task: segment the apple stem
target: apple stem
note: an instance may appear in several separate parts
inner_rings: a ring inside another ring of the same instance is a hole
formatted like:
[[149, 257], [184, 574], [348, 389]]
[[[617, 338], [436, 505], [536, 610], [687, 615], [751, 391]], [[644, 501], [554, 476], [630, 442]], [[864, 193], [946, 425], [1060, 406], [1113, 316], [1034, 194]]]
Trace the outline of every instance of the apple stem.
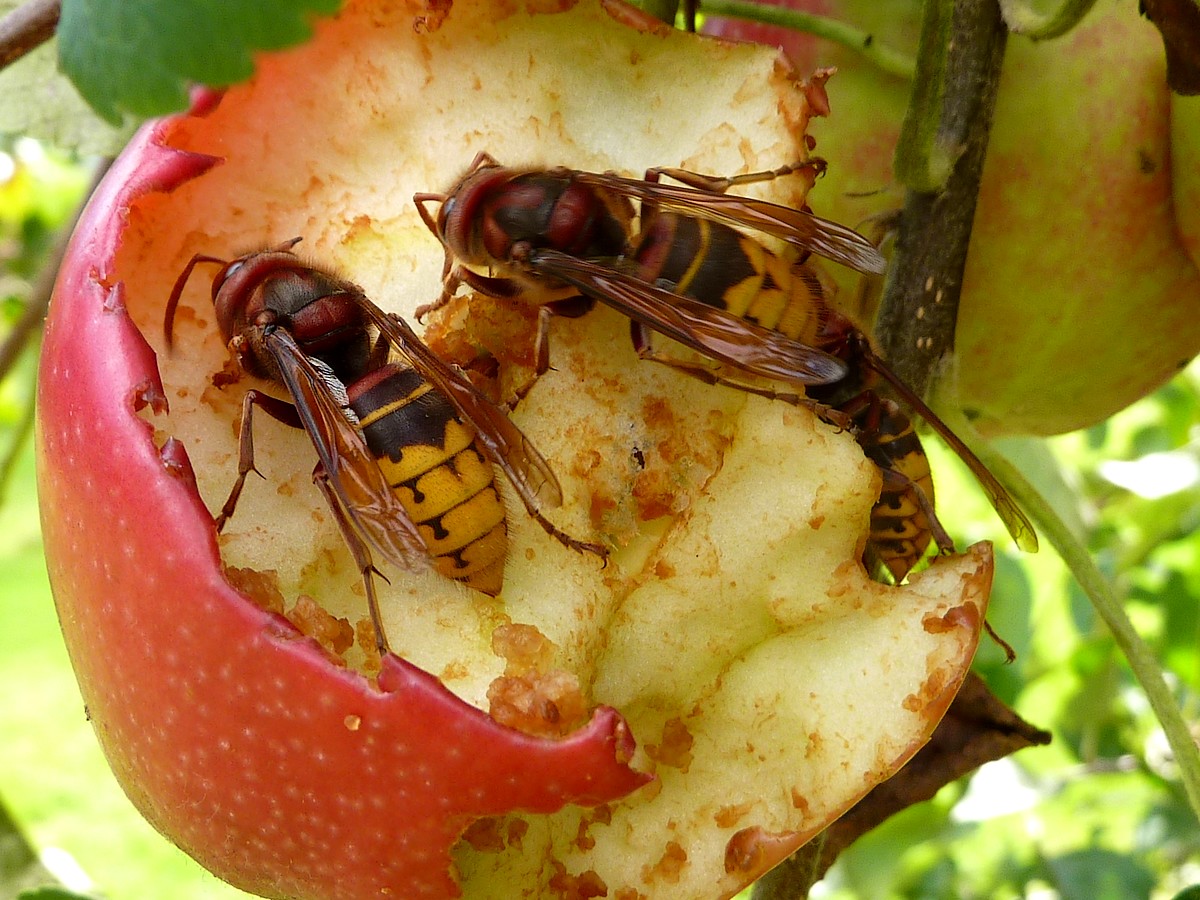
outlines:
[[988, 468], [1011, 493], [1059, 555], [1109, 629], [1117, 646], [1124, 655], [1135, 678], [1145, 694], [1171, 748], [1188, 801], [1196, 818], [1200, 822], [1200, 750], [1168, 685], [1161, 663], [1136, 631], [1113, 585], [1105, 578], [1085, 544], [1081, 542], [1057, 508], [992, 444], [982, 439], [965, 416], [952, 404], [944, 404], [939, 409], [958, 436], [968, 443]]
[[918, 66], [911, 57], [879, 41], [870, 33], [838, 19], [781, 6], [769, 6], [745, 0], [703, 0], [702, 9], [705, 15], [750, 21], [793, 29], [835, 42], [856, 51], [884, 72], [908, 80], [912, 80]]

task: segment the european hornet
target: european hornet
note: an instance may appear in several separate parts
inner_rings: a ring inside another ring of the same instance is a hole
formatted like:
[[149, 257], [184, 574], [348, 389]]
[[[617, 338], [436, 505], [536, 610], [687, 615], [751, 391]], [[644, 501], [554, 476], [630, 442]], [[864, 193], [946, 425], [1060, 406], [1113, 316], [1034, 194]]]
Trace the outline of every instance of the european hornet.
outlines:
[[[901, 581], [933, 541], [945, 552], [953, 545], [934, 513], [932, 481], [927, 458], [907, 415], [897, 402], [879, 396], [869, 385], [878, 374], [936, 430], [969, 466], [1020, 548], [1037, 549], [1032, 525], [981, 461], [886, 365], [860, 330], [829, 307], [821, 281], [806, 261], [812, 253], [867, 273], [882, 274], [887, 263], [872, 243], [854, 231], [803, 210], [725, 193], [732, 186], [768, 180], [807, 169], [820, 173], [825, 164], [818, 160], [723, 179], [672, 168], [649, 169], [643, 179], [565, 169], [510, 169], [482, 153], [448, 194], [417, 193], [414, 198], [423, 220], [445, 247], [443, 303], [462, 283], [491, 297], [520, 297], [544, 306], [577, 294], [612, 306], [630, 317], [638, 356], [668, 364], [708, 381], [812, 407], [829, 422], [851, 430], [884, 477], [884, 489], [873, 511], [866, 558], [875, 572]], [[737, 371], [722, 376], [707, 366], [671, 358], [651, 347], [651, 329]], [[744, 382], [746, 374], [806, 386], [806, 397], [782, 393]], [[799, 259], [788, 260], [746, 232], [761, 233], [799, 251]], [[441, 202], [436, 220], [424, 204]], [[486, 268], [494, 274], [483, 275], [470, 268]], [[664, 175], [680, 184], [661, 184]]]
[[[509, 169], [481, 152], [463, 178], [446, 194], [420, 193], [413, 196], [422, 218], [446, 249], [442, 302], [447, 301], [461, 283], [492, 297], [517, 297], [541, 305], [583, 294], [612, 306], [644, 329], [652, 329], [700, 353], [748, 374], [800, 385], [827, 384], [846, 376], [846, 364], [781, 332], [707, 302], [705, 297], [678, 291], [645, 277], [629, 242], [645, 232], [649, 209], [677, 209], [679, 221], [739, 222], [862, 270], [882, 273], [885, 262], [871, 243], [850, 229], [799, 210], [760, 200], [658, 183], [661, 174], [677, 178], [700, 177], [675, 169], [650, 170], [647, 181], [568, 169]], [[702, 291], [707, 291], [714, 276], [723, 291], [731, 286], [720, 259], [677, 241], [675, 247], [691, 261], [707, 262], [715, 275], [704, 277]], [[730, 185], [746, 183], [824, 164], [816, 161], [726, 180]], [[641, 228], [635, 231], [633, 199], [641, 201]], [[436, 220], [424, 204], [441, 203]], [[487, 268], [499, 275], [483, 275], [469, 267]]]
[[[951, 552], [954, 544], [935, 515], [933, 481], [928, 459], [904, 406], [918, 413], [970, 469], [1019, 548], [1027, 552], [1036, 552], [1038, 544], [1033, 526], [1000, 483], [969, 448], [876, 354], [865, 334], [837, 312], [828, 308], [823, 326], [813, 339], [818, 346], [846, 361], [852, 374], [843, 383], [812, 388], [810, 397], [828, 403], [849, 417], [851, 430], [869, 459], [879, 468], [883, 481], [880, 497], [873, 508], [865, 561], [876, 574], [885, 573], [898, 584], [924, 555], [932, 542], [943, 552]], [[876, 376], [883, 379], [904, 405], [875, 391]]]
[[479, 393], [464, 376], [430, 352], [405, 321], [378, 308], [358, 286], [301, 260], [291, 250], [300, 237], [271, 249], [249, 253], [231, 260], [196, 253], [179, 275], [167, 303], [164, 322], [166, 345], [172, 346], [174, 314], [183, 290], [196, 264], [211, 263], [222, 266], [212, 281], [212, 297], [220, 330], [241, 371], [285, 388], [290, 403], [252, 389], [245, 392], [242, 406], [238, 476], [215, 521], [218, 533], [233, 514], [248, 474], [253, 471], [252, 413], [255, 406], [287, 425], [305, 430], [318, 455], [313, 479], [327, 501], [364, 579], [369, 609], [381, 653], [388, 650], [373, 582], [372, 548], [401, 569], [416, 571], [430, 569], [491, 596], [500, 593], [507, 549], [506, 515], [494, 468], [504, 471], [530, 514], [552, 536], [569, 548], [607, 556], [602, 546], [576, 540], [555, 527], [540, 511], [539, 504], [558, 506], [562, 500], [561, 488], [545, 460], [502, 410]]

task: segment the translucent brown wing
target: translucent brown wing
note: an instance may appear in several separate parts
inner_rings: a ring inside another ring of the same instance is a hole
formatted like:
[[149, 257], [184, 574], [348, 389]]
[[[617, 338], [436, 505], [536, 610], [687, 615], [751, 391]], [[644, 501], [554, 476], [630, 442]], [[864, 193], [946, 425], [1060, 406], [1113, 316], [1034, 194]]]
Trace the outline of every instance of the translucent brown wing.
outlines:
[[1018, 547], [1025, 552], [1033, 553], [1038, 551], [1038, 539], [1033, 525], [1007, 491], [974, 453], [928, 406], [914, 391], [910, 388], [870, 349], [864, 345], [862, 349], [865, 362], [889, 383], [901, 398], [929, 424], [969, 468]]
[[364, 298], [362, 309], [394, 348], [404, 355], [417, 372], [454, 405], [465, 420], [475, 427], [480, 443], [492, 462], [504, 472], [529, 508], [534, 509], [541, 505], [556, 507], [562, 504], [562, 490], [547, 462], [503, 410], [484, 396], [461, 374], [430, 351], [403, 319], [385, 312]]
[[285, 329], [270, 329], [264, 335], [264, 342], [278, 365], [281, 376], [336, 495], [353, 526], [368, 543], [394, 564], [409, 571], [421, 571], [430, 568], [429, 552], [409, 514], [392, 490], [360, 432], [344, 414], [344, 387], [303, 353]]
[[666, 184], [610, 174], [579, 172], [576, 176], [579, 181], [631, 197], [643, 202], [736, 227], [752, 229], [778, 238], [803, 250], [813, 252], [862, 272], [882, 274], [886, 271], [886, 260], [869, 240], [848, 227], [801, 210], [759, 199], [678, 185]]
[[531, 251], [528, 263], [538, 271], [571, 285], [587, 296], [608, 304], [629, 317], [698, 352], [751, 374], [801, 385], [827, 384], [840, 380], [847, 372], [847, 365], [836, 357], [713, 306], [673, 293], [611, 266], [548, 249]]

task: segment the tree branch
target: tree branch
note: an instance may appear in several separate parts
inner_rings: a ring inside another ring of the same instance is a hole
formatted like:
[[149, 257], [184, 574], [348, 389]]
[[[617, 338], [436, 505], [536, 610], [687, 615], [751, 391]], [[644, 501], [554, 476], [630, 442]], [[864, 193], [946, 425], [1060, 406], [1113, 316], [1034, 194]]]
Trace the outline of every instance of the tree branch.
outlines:
[[31, 0], [0, 19], [0, 70], [52, 38], [57, 26], [61, 10], [61, 0]]
[[910, 188], [900, 224], [896, 253], [874, 330], [883, 354], [897, 374], [919, 394], [925, 394], [936, 368], [952, 349], [961, 285], [1007, 36], [996, 0], [928, 0], [916, 82], [923, 88], [914, 94], [896, 157], [897, 176]]

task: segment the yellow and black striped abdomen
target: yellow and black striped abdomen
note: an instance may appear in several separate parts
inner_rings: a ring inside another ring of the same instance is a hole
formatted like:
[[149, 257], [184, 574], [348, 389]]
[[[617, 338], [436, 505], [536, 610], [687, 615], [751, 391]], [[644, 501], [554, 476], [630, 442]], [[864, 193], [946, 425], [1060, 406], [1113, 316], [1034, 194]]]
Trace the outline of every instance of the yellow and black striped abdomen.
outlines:
[[928, 459], [909, 418], [897, 403], [868, 392], [842, 407], [853, 419], [860, 444], [868, 458], [878, 466], [884, 478], [880, 497], [872, 510], [866, 558], [869, 565], [884, 567], [897, 582], [901, 581], [925, 553], [934, 538], [933, 527], [927, 511], [934, 508], [934, 488]]
[[418, 529], [439, 572], [493, 596], [501, 591], [507, 544], [505, 509], [495, 481], [495, 468], [479, 448], [475, 428], [460, 418], [455, 407], [411, 368], [390, 362], [350, 387], [350, 405], [358, 417], [363, 434], [382, 471]]
[[665, 286], [677, 293], [718, 308], [811, 346], [818, 339], [827, 309], [819, 280], [807, 266], [791, 261], [734, 228], [701, 218], [659, 212], [640, 235], [635, 253], [642, 279]]

